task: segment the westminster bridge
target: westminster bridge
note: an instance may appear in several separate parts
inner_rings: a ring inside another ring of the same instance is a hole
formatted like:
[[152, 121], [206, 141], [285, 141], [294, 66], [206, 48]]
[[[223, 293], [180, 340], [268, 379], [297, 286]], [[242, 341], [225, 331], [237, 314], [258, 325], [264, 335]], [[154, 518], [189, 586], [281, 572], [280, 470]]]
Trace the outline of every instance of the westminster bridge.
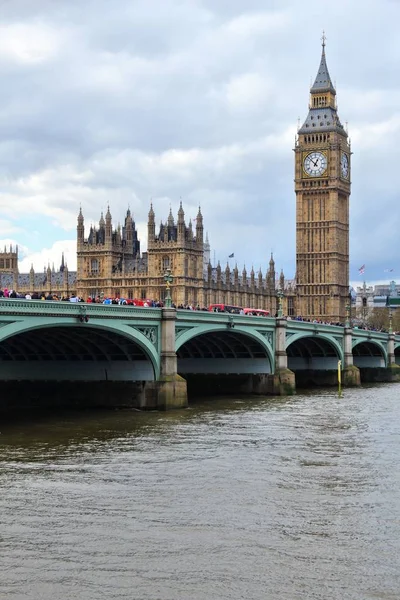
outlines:
[[0, 299], [0, 380], [10, 402], [16, 393], [34, 397], [37, 383], [50, 384], [50, 395], [64, 393], [74, 401], [90, 395], [93, 404], [111, 404], [117, 393], [119, 404], [145, 409], [182, 407], [187, 405], [187, 385], [200, 389], [208, 385], [220, 391], [224, 389], [259, 394], [293, 394], [296, 385], [332, 385], [337, 383], [338, 363], [344, 385], [359, 385], [361, 381], [387, 381], [400, 380], [400, 335], [359, 329], [276, 318], [160, 308], [10, 299]]

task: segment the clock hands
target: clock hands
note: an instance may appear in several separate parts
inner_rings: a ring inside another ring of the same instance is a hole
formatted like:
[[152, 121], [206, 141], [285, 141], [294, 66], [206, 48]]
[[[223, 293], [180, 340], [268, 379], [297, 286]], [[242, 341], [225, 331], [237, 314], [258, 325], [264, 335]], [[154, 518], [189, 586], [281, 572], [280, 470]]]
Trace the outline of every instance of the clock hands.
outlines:
[[304, 160], [304, 169], [306, 173], [310, 176], [317, 177], [315, 176], [320, 176], [326, 171], [327, 163], [327, 159], [325, 155], [321, 152], [313, 152], [308, 154]]

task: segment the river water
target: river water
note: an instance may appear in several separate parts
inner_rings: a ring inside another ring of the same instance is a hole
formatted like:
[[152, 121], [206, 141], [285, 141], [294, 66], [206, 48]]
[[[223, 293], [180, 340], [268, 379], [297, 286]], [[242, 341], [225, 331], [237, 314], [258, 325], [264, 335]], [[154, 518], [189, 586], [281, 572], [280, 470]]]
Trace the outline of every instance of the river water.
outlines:
[[0, 425], [0, 598], [7, 600], [98, 600], [102, 599], [157, 600], [332, 600], [399, 600], [400, 592], [400, 384], [390, 384], [345, 391], [341, 399], [331, 390], [305, 393], [289, 398], [226, 398], [199, 400], [187, 410], [165, 413], [143, 413], [132, 411], [60, 413], [8, 420]]

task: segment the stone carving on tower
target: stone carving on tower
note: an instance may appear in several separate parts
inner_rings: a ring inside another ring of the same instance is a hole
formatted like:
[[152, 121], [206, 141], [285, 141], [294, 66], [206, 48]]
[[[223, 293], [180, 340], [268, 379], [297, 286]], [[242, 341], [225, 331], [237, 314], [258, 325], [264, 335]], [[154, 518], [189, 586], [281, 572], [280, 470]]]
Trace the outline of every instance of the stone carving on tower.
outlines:
[[317, 75], [310, 91], [309, 111], [305, 122], [298, 131], [295, 148], [296, 237], [296, 313], [306, 318], [326, 320], [334, 322], [344, 322], [349, 291], [349, 207], [350, 185], [350, 162], [351, 150], [347, 133], [340, 121], [337, 110], [336, 92], [328, 71], [325, 50], [325, 35], [322, 39], [322, 54]]

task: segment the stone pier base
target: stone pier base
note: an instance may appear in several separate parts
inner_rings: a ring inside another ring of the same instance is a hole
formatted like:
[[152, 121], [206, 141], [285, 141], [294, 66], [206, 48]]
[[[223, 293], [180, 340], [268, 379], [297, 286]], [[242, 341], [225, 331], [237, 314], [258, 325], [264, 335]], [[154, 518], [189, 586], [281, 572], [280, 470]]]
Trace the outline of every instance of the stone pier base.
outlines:
[[361, 381], [363, 383], [370, 383], [393, 382], [400, 382], [400, 365], [392, 364], [387, 367], [383, 367], [381, 368], [377, 367], [363, 368], [360, 369]]
[[396, 382], [400, 382], [400, 365], [398, 365], [394, 363], [393, 363], [389, 365], [388, 370], [389, 377], [389, 381]]
[[268, 376], [268, 394], [283, 396], [289, 395], [293, 395], [296, 390], [296, 386], [295, 373], [288, 369], [279, 369], [275, 373]]
[[178, 375], [173, 376], [165, 376], [158, 381], [152, 381], [146, 382], [141, 399], [140, 406], [141, 410], [165, 410], [186, 408], [188, 404], [187, 387], [186, 380]]
[[356, 387], [361, 385], [361, 381], [360, 370], [356, 366], [353, 365], [343, 368], [342, 376], [342, 380], [343, 386], [348, 387]]

